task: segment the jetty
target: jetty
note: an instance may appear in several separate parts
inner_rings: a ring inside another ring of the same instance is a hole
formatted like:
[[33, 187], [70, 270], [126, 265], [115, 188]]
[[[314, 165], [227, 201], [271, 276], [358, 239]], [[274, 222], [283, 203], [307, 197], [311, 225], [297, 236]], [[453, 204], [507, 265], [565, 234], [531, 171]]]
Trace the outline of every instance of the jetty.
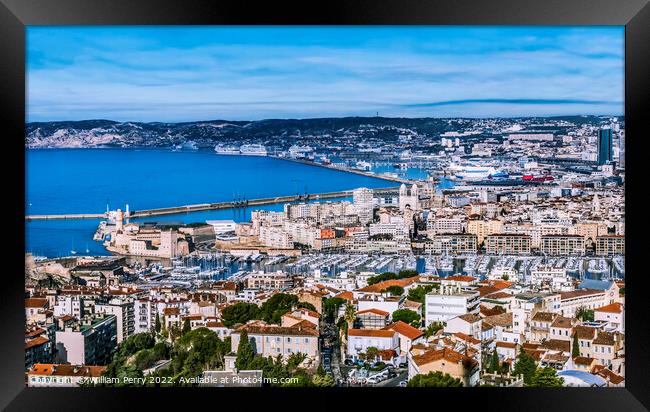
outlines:
[[[134, 210], [130, 212], [129, 217], [131, 219], [146, 217], [214, 210], [219, 210], [251, 207], [281, 203], [302, 202], [315, 201], [325, 199], [342, 198], [352, 196], [352, 190], [346, 191], [328, 192], [312, 194], [280, 196], [267, 198], [247, 199], [229, 201], [212, 203], [196, 204], [152, 209]], [[106, 212], [99, 214], [51, 214], [29, 215], [24, 216], [26, 221], [35, 220], [87, 219], [102, 219], [107, 218]], [[398, 187], [391, 187], [387, 188], [373, 189], [373, 191], [381, 193], [389, 192], [393, 192], [399, 189]]]

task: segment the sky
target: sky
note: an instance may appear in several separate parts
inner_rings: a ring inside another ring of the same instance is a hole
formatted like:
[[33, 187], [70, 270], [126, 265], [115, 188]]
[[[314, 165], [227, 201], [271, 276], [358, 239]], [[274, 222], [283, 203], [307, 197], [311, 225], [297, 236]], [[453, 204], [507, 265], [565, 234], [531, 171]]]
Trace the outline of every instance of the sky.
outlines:
[[27, 28], [27, 122], [102, 119], [121, 121], [174, 122], [221, 119], [242, 120], [359, 116], [414, 117], [507, 117], [573, 115], [577, 114], [624, 115], [624, 27], [441, 26], [319, 27], [102, 26], [98, 27], [44, 26]]

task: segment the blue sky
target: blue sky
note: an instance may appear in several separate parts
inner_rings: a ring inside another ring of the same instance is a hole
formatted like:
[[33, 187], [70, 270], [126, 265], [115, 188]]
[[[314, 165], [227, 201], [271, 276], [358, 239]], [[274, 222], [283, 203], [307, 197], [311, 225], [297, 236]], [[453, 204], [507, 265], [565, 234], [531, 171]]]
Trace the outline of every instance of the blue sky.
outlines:
[[85, 27], [61, 26], [27, 28], [27, 121], [100, 119], [173, 122], [216, 119], [243, 120], [352, 116], [425, 117], [495, 117], [588, 114], [624, 114], [624, 27], [397, 27], [154, 27]]

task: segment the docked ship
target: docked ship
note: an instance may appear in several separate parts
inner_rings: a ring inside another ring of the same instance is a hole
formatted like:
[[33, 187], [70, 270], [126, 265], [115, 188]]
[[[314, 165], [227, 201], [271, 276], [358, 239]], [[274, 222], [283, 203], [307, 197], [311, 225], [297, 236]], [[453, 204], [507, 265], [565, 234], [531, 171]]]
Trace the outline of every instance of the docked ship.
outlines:
[[239, 150], [242, 155], [261, 156], [265, 156], [267, 155], [267, 151], [265, 147], [263, 145], [259, 144], [248, 144], [246, 145], [242, 145]]
[[499, 173], [494, 167], [490, 167], [467, 165], [451, 165], [449, 169], [455, 177], [465, 180], [482, 180], [487, 178], [492, 175], [496, 175]]
[[234, 146], [216, 145], [214, 150], [217, 154], [226, 155], [238, 155], [240, 154], [240, 150], [239, 148]]

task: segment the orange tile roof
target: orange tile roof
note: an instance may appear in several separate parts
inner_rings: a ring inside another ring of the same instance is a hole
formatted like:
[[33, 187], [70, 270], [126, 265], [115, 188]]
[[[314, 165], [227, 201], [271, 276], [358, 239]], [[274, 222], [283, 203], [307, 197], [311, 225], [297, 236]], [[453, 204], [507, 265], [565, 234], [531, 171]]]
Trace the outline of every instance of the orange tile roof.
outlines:
[[39, 336], [33, 339], [32, 339], [25, 343], [25, 349], [27, 349], [44, 344], [50, 341], [50, 339], [44, 336]]
[[344, 292], [342, 292], [334, 296], [336, 298], [340, 298], [345, 300], [352, 301], [353, 299], [353, 293], [348, 291]]
[[604, 312], [611, 313], [622, 313], [622, 304], [620, 303], [614, 303], [594, 309], [594, 311]]
[[369, 313], [373, 313], [382, 316], [388, 316], [390, 312], [386, 312], [375, 308], [370, 308], [368, 309], [367, 309], [356, 312], [357, 315]]
[[419, 280], [419, 276], [412, 277], [401, 279], [392, 279], [376, 283], [357, 290], [359, 292], [376, 293], [380, 293], [385, 289], [392, 286], [397, 286], [404, 287], [416, 282]]
[[414, 340], [424, 335], [424, 332], [400, 320], [389, 325], [383, 328], [383, 329], [387, 330], [391, 330], [395, 331], [401, 335], [405, 336], [410, 339]]
[[36, 363], [27, 373], [31, 375], [46, 376], [74, 376], [95, 377], [99, 377], [106, 370], [106, 366], [82, 366], [62, 364], [44, 364]]
[[372, 337], [390, 338], [394, 337], [396, 332], [392, 330], [378, 329], [379, 330], [371, 329], [356, 329], [352, 328], [348, 330], [348, 336]]
[[420, 355], [413, 356], [412, 358], [415, 363], [420, 366], [440, 360], [444, 359], [445, 360], [456, 364], [463, 363], [467, 367], [472, 368], [478, 364], [477, 361], [451, 349], [447, 348], [445, 348], [438, 350], [430, 350]]
[[470, 282], [477, 281], [478, 279], [474, 277], [470, 276], [459, 275], [455, 275], [453, 276], [449, 276], [442, 279], [441, 278], [441, 282], [444, 281], [453, 281], [466, 282]]
[[25, 299], [25, 308], [43, 308], [47, 306], [48, 302], [49, 301], [45, 298], [29, 298]]
[[469, 335], [465, 334], [461, 332], [457, 332], [452, 335], [460, 339], [461, 341], [470, 343], [471, 344], [476, 345], [481, 343], [481, 341]]

